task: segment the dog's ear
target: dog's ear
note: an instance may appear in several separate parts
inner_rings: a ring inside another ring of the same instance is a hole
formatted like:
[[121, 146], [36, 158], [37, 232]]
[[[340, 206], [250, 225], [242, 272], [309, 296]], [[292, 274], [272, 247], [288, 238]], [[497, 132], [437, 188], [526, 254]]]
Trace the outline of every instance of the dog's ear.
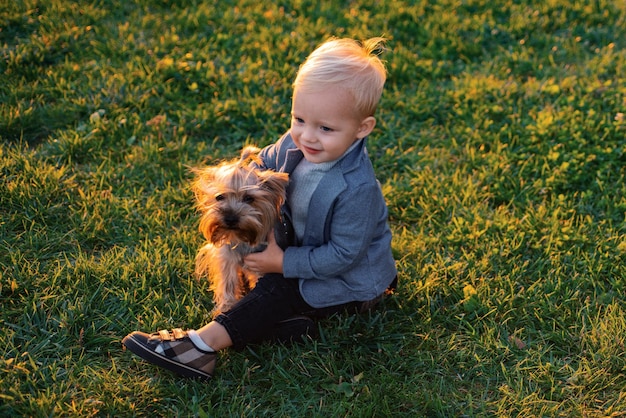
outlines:
[[216, 168], [211, 166], [200, 168], [194, 168], [196, 167], [191, 168], [191, 172], [196, 177], [194, 183], [198, 184], [201, 183], [208, 183], [212, 182], [215, 178], [216, 174]]
[[216, 175], [216, 167], [205, 167], [203, 168], [192, 168], [191, 170], [195, 177], [195, 178], [191, 184], [191, 189], [194, 194], [199, 205], [204, 205], [213, 198], [214, 191], [211, 189], [211, 185], [214, 183]]
[[260, 186], [267, 190], [274, 195], [279, 196], [284, 200], [286, 191], [286, 188], [289, 181], [289, 176], [287, 173], [275, 172], [270, 170], [267, 170], [259, 172], [259, 177], [262, 183]]
[[239, 163], [242, 165], [246, 165], [252, 162], [256, 163], [257, 165], [261, 163], [261, 159], [258, 155], [260, 151], [260, 149], [254, 146], [247, 146], [242, 149]]

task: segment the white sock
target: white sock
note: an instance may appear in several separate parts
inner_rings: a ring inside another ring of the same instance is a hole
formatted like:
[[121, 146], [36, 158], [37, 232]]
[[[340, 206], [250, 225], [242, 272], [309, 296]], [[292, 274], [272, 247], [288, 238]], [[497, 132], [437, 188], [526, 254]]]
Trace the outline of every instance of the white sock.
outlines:
[[215, 352], [217, 350], [215, 350], [211, 347], [205, 343], [195, 330], [189, 330], [188, 329], [187, 334], [194, 345], [199, 349], [205, 351], [211, 352]]

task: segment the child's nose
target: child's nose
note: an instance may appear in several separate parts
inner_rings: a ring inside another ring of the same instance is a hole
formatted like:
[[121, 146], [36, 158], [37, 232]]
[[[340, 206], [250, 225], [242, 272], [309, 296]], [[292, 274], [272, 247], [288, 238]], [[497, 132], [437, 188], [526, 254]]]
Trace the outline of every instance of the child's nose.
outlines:
[[308, 127], [303, 129], [301, 135], [301, 139], [305, 141], [306, 142], [311, 142], [315, 139], [314, 130]]

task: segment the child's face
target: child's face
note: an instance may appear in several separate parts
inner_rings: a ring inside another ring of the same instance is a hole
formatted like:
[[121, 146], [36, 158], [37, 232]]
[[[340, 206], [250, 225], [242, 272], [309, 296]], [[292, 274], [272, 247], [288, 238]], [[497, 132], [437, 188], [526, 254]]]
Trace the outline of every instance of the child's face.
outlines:
[[362, 119], [356, 116], [352, 98], [348, 92], [342, 88], [333, 87], [314, 92], [295, 90], [292, 105], [291, 135], [297, 147], [303, 152], [304, 156], [309, 162], [318, 163], [333, 161], [342, 156], [355, 141], [368, 135], [373, 128], [375, 121], [373, 117]]

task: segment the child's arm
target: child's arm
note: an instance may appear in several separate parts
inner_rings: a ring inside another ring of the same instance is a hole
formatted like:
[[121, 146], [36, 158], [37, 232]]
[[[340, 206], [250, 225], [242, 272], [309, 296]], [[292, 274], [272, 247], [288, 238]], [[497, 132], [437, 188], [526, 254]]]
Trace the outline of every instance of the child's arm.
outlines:
[[386, 230], [387, 214], [385, 203], [377, 184], [369, 183], [344, 193], [334, 205], [329, 231], [329, 237], [318, 237], [325, 240], [318, 245], [313, 245], [297, 247], [288, 247], [285, 251], [283, 262], [283, 273], [284, 277], [307, 279], [321, 279], [340, 276], [345, 272], [351, 269], [366, 256], [374, 240]]
[[[385, 230], [387, 215], [386, 206], [377, 186], [376, 189], [368, 192], [361, 187], [347, 194], [337, 202], [334, 209], [329, 241], [316, 246], [288, 247], [285, 252], [277, 245], [273, 236], [269, 237], [268, 247], [263, 252], [250, 254], [244, 258], [245, 265], [252, 271], [263, 274], [268, 273], [281, 273], [286, 277], [307, 279], [312, 278], [320, 279], [339, 276], [345, 271], [351, 269], [353, 265], [367, 255], [368, 249], [381, 230]], [[378, 193], [380, 198], [372, 199], [372, 193]]]

